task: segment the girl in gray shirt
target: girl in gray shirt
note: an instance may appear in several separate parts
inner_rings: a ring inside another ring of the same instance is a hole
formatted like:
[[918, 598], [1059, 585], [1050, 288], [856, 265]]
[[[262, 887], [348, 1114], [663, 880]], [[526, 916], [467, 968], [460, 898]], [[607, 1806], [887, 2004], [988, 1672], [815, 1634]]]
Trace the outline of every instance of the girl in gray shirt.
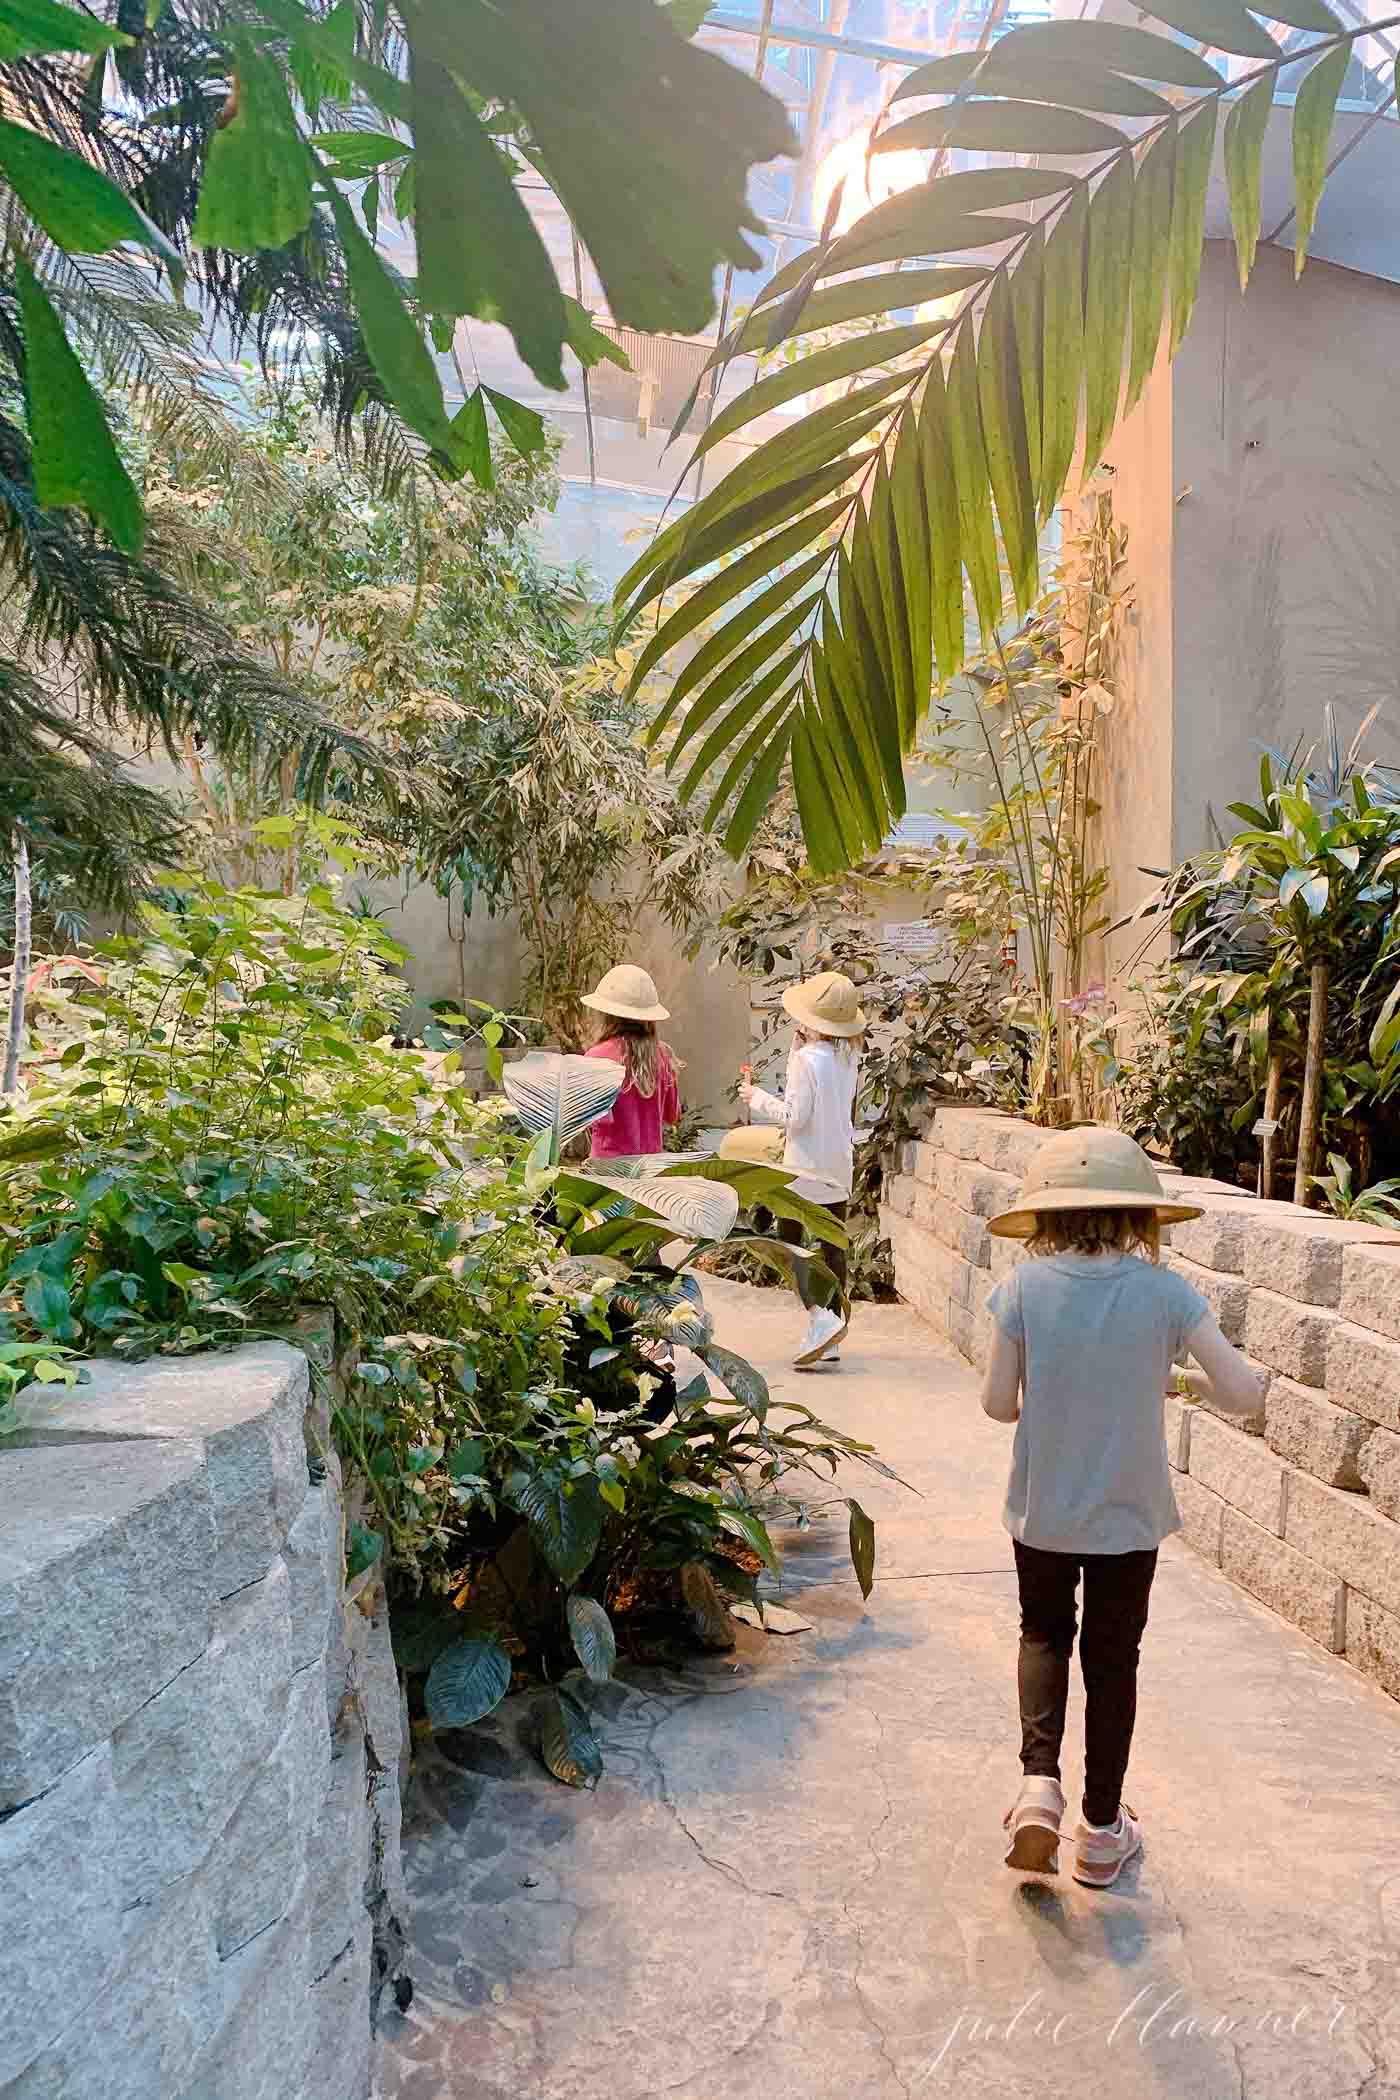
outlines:
[[1018, 1669], [1024, 1782], [1005, 1823], [1010, 1835], [1007, 1864], [1021, 1871], [1054, 1871], [1064, 1805], [1060, 1768], [1079, 1581], [1084, 1581], [1080, 1657], [1086, 1692], [1084, 1812], [1075, 1837], [1075, 1878], [1088, 1886], [1107, 1887], [1141, 1848], [1141, 1825], [1120, 1799], [1135, 1720], [1138, 1653], [1160, 1541], [1180, 1526], [1165, 1448], [1162, 1405], [1174, 1365], [1191, 1353], [1202, 1368], [1191, 1381], [1218, 1404], [1245, 1413], [1258, 1405], [1258, 1383], [1246, 1360], [1224, 1339], [1204, 1299], [1180, 1276], [1157, 1265], [1160, 1226], [1201, 1214], [1196, 1206], [1169, 1203], [1147, 1154], [1121, 1132], [1093, 1127], [1058, 1134], [1041, 1145], [1016, 1206], [990, 1222], [998, 1236], [1026, 1240], [1033, 1258], [1017, 1266], [988, 1300], [994, 1326], [982, 1402], [989, 1417], [1017, 1424], [1004, 1518], [1013, 1540], [1022, 1610]]

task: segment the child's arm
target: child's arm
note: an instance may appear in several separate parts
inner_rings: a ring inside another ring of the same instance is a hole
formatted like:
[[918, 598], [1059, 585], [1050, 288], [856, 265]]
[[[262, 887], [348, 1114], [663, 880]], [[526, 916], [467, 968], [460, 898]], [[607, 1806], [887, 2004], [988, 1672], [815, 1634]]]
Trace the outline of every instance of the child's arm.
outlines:
[[765, 1119], [785, 1126], [789, 1131], [802, 1129], [812, 1118], [815, 1106], [815, 1086], [806, 1058], [800, 1055], [790, 1065], [784, 1094], [780, 1097], [752, 1084], [741, 1086], [739, 1092], [752, 1113], [756, 1112]]
[[1022, 1377], [1022, 1347], [993, 1322], [991, 1349], [986, 1368], [981, 1398], [982, 1409], [992, 1420], [1013, 1425], [1019, 1418]]
[[1262, 1395], [1261, 1381], [1242, 1354], [1224, 1336], [1213, 1314], [1207, 1313], [1190, 1334], [1187, 1346], [1200, 1368], [1185, 1371], [1182, 1375], [1194, 1395], [1232, 1413], [1249, 1414], [1258, 1411]]

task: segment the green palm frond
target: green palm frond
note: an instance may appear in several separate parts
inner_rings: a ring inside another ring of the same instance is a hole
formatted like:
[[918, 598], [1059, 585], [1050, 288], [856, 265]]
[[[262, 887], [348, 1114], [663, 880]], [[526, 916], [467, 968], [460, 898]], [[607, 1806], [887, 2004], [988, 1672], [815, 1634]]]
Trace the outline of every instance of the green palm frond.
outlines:
[[[651, 619], [633, 686], [698, 629], [703, 640], [650, 733], [734, 855], [741, 855], [787, 769], [814, 868], [834, 873], [877, 849], [904, 809], [903, 768], [937, 680], [958, 672], [979, 628], [990, 638], [1002, 618], [1004, 577], [1020, 616], [1040, 593], [1040, 530], [1059, 502], [1074, 464], [1093, 470], [1117, 422], [1138, 400], [1159, 353], [1175, 354], [1196, 302], [1204, 239], [1206, 189], [1221, 126], [1240, 277], [1247, 279], [1260, 231], [1260, 150], [1277, 83], [1302, 68], [1292, 124], [1300, 269], [1323, 185], [1336, 101], [1351, 50], [1376, 24], [1343, 25], [1322, 0], [1269, 0], [1250, 13], [1236, 0], [1149, 0], [1157, 22], [1249, 63], [1236, 80], [1166, 31], [1083, 19], [1017, 27], [988, 49], [930, 61], [897, 87], [873, 151], [974, 148], [1015, 162], [936, 177], [892, 198], [780, 270], [713, 354], [704, 386], [740, 351], [788, 346], [847, 317], [891, 323], [798, 356], [727, 403], [691, 451], [687, 474], [721, 438], [745, 437], [769, 411], [811, 395], [820, 402], [764, 440], [644, 551], [617, 589], [619, 627]], [[951, 320], [900, 326], [900, 315], [939, 292], [959, 300]], [[1286, 53], [1255, 14], [1305, 32]]]

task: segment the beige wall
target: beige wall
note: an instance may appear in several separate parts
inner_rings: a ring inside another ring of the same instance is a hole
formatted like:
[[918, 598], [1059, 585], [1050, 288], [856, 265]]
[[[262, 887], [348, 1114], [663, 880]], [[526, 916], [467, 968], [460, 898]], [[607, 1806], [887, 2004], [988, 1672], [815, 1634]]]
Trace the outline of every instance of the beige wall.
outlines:
[[1176, 364], [1173, 469], [1176, 487], [1174, 550], [1175, 639], [1174, 850], [1179, 857], [1209, 842], [1208, 808], [1228, 826], [1225, 804], [1257, 788], [1259, 746], [1312, 742], [1321, 732], [1323, 705], [1331, 700], [1347, 737], [1375, 704], [1382, 709], [1366, 746], [1378, 759], [1400, 759], [1400, 598], [1394, 577], [1400, 533], [1400, 427], [1394, 415], [1394, 381], [1400, 358], [1400, 287], [1325, 264], [1311, 263], [1297, 283], [1291, 253], [1263, 248], [1246, 296], [1239, 293], [1232, 247], [1208, 244], [1198, 312]]
[[[1152, 885], [1139, 866], [1168, 866], [1211, 842], [1210, 816], [1229, 829], [1228, 803], [1255, 794], [1261, 749], [1317, 740], [1329, 700], [1347, 739], [1374, 705], [1381, 709], [1365, 748], [1386, 763], [1400, 761], [1400, 600], [1393, 577], [1400, 534], [1400, 432], [1391, 409], [1400, 342], [1400, 288], [1338, 268], [1313, 263], [1295, 284], [1291, 253], [1263, 248], [1246, 297], [1239, 292], [1232, 246], [1210, 242], [1193, 326], [1172, 368], [1159, 365], [1141, 401], [1111, 442], [1115, 515], [1125, 527], [1136, 601], [1122, 640], [1119, 707], [1107, 733], [1103, 830], [1114, 918], [1122, 918]], [[1140, 925], [1114, 937], [1109, 964], [1120, 980], [1143, 939]]]

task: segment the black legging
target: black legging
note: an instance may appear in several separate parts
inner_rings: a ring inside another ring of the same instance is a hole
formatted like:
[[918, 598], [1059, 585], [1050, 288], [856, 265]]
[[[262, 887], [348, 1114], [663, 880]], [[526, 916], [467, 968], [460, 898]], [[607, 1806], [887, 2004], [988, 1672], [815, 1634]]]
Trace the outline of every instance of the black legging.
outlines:
[[[815, 1242], [813, 1250], [825, 1264], [835, 1279], [843, 1306], [847, 1303], [848, 1250], [823, 1241]], [[809, 1288], [805, 1275], [799, 1272], [798, 1285], [803, 1304], [809, 1311], [819, 1306], [825, 1307], [830, 1299], [830, 1290], [819, 1285]], [[778, 1237], [787, 1244], [800, 1247], [805, 1239], [802, 1225], [796, 1220], [784, 1218], [776, 1221]], [[838, 1224], [845, 1225], [849, 1206], [843, 1201], [820, 1206], [828, 1211]]]
[[1078, 1647], [1086, 1694], [1084, 1819], [1107, 1827], [1117, 1818], [1135, 1723], [1138, 1656], [1157, 1559], [1156, 1550], [1080, 1556], [1031, 1548], [1013, 1539], [1021, 1608], [1018, 1680], [1024, 1773], [1058, 1779], [1076, 1627], [1076, 1590], [1081, 1570], [1084, 1582], [1083, 1621]]

